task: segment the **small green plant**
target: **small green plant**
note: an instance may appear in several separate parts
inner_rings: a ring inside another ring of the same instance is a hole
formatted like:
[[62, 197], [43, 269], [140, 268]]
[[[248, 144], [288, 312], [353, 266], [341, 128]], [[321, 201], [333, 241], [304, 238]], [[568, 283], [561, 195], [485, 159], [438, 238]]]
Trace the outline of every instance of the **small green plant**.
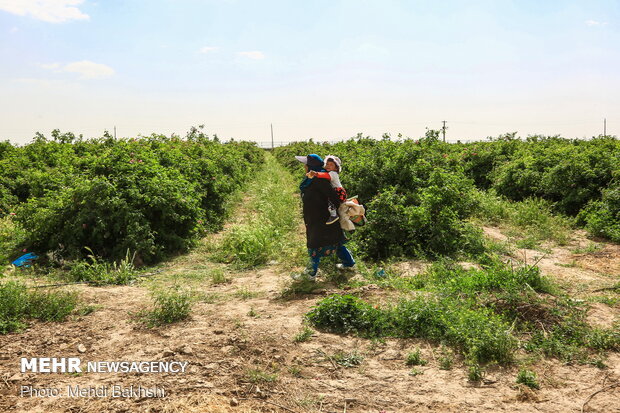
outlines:
[[233, 324], [235, 329], [241, 329], [245, 327], [245, 325], [242, 320], [238, 319], [234, 319], [234, 324]]
[[571, 262], [567, 263], [556, 263], [557, 266], [559, 266], [567, 268], [572, 268], [577, 267], [577, 263], [576, 260], [572, 260]]
[[440, 356], [438, 357], [439, 363], [439, 368], [442, 370], [451, 370], [453, 366], [454, 362], [454, 353], [446, 347], [442, 346]]
[[415, 337], [442, 340], [480, 362], [495, 361], [502, 363], [510, 361], [516, 345], [516, 338], [509, 333], [510, 327], [502, 317], [485, 308], [470, 308], [465, 300], [449, 297], [437, 298], [425, 295], [418, 295], [410, 299], [402, 300], [392, 307], [379, 308], [350, 295], [335, 295], [322, 300], [306, 316], [309, 322], [318, 328], [335, 333], [352, 333], [371, 338], [384, 336]]
[[254, 308], [252, 307], [251, 307], [247, 314], [249, 316], [255, 318], [260, 318], [260, 314], [256, 312]]
[[211, 293], [205, 292], [199, 292], [201, 293], [197, 293], [195, 297], [195, 301], [202, 302], [210, 304], [213, 304], [222, 301], [224, 298], [222, 294], [215, 292]]
[[305, 409], [312, 411], [316, 411], [319, 407], [324, 399], [326, 395], [320, 395], [316, 396], [312, 395], [309, 395], [295, 401], [299, 406]]
[[294, 365], [295, 366], [290, 366], [288, 369], [288, 371], [293, 377], [300, 378], [303, 376], [301, 367]]
[[596, 358], [591, 360], [587, 363], [589, 364], [600, 369], [604, 369], [608, 367], [605, 362], [602, 358]]
[[539, 241], [532, 237], [527, 237], [522, 239], [521, 239], [516, 242], [516, 247], [522, 249], [537, 249], [539, 246]]
[[423, 366], [427, 364], [427, 361], [422, 358], [421, 355], [420, 349], [416, 349], [415, 351], [409, 353], [406, 358], [406, 365], [411, 366]]
[[278, 377], [277, 373], [269, 373], [259, 368], [254, 368], [246, 370], [246, 377], [248, 381], [254, 384], [267, 383], [275, 382]]
[[154, 293], [154, 308], [148, 312], [140, 314], [141, 318], [145, 321], [148, 327], [154, 327], [177, 322], [186, 319], [189, 315], [192, 307], [191, 292], [176, 288], [170, 291]]
[[[7, 263], [18, 257], [15, 251], [21, 251], [25, 245], [27, 235], [23, 228], [14, 220], [12, 216], [3, 216], [3, 212], [0, 212], [0, 263]], [[2, 210], [2, 188], [0, 186], [0, 210]]]
[[109, 263], [101, 260], [89, 247], [84, 247], [89, 253], [87, 256], [88, 261], [79, 261], [74, 263], [69, 272], [69, 277], [74, 281], [83, 281], [98, 285], [114, 284], [123, 285], [129, 284], [136, 278], [137, 272], [133, 263], [135, 259], [135, 252], [130, 258], [130, 252], [128, 249], [124, 258], [118, 262]]
[[309, 341], [314, 333], [314, 330], [310, 329], [308, 326], [304, 326], [304, 327], [299, 333], [294, 336], [293, 341], [293, 342], [298, 343]]
[[255, 298], [260, 297], [261, 293], [256, 291], [252, 291], [249, 287], [244, 286], [235, 291], [234, 295], [239, 298], [243, 300], [246, 300]]
[[229, 280], [225, 273], [223, 269], [219, 268], [215, 268], [210, 271], [210, 275], [211, 283], [215, 285], [229, 282]]
[[596, 350], [611, 350], [615, 351], [620, 350], [620, 323], [616, 322], [614, 326], [608, 329], [600, 328], [590, 328], [585, 337], [586, 345], [590, 348]]
[[540, 389], [537, 379], [536, 374], [532, 371], [525, 369], [521, 369], [518, 373], [516, 380], [516, 383], [521, 384], [533, 389]]
[[356, 367], [360, 365], [365, 358], [356, 351], [353, 352], [347, 352], [349, 353], [342, 352], [338, 352], [331, 356], [331, 359], [337, 364], [341, 366], [350, 368], [351, 367]]
[[318, 327], [336, 333], [355, 333], [369, 337], [377, 337], [383, 335], [383, 322], [382, 324], [383, 313], [378, 309], [369, 304], [362, 301], [356, 297], [349, 295], [333, 295], [323, 300], [313, 309], [306, 316], [309, 322]]
[[90, 314], [103, 307], [100, 305], [96, 305], [88, 304], [90, 305], [85, 305], [78, 308], [76, 312], [77, 316], [85, 316]]
[[588, 254], [593, 253], [598, 251], [602, 248], [602, 244], [598, 244], [593, 242], [589, 242], [585, 247], [580, 247], [576, 248], [571, 251], [574, 254]]
[[591, 296], [593, 297], [589, 297], [588, 301], [594, 302], [598, 302], [604, 304], [605, 304], [611, 307], [615, 307], [620, 305], [620, 297], [598, 296]]
[[484, 371], [482, 367], [476, 362], [471, 362], [468, 367], [468, 380], [472, 382], [480, 382], [484, 377]]
[[409, 375], [414, 376], [422, 375], [424, 372], [421, 370], [417, 368], [413, 368], [409, 373]]
[[27, 314], [33, 318], [44, 321], [63, 321], [67, 316], [73, 312], [77, 305], [78, 300], [76, 292], [57, 292], [36, 290], [28, 293], [28, 299]]

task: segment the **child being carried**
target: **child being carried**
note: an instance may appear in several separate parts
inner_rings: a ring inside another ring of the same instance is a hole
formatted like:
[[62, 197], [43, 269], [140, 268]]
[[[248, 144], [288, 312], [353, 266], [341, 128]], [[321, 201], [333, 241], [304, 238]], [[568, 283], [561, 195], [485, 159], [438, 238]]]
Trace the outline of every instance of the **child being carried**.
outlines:
[[[309, 171], [307, 175], [310, 179], [315, 177], [319, 178], [328, 179], [331, 185], [335, 190], [339, 198], [342, 203], [346, 202], [347, 198], [346, 190], [343, 188], [339, 178], [339, 173], [342, 169], [341, 164], [341, 160], [337, 157], [333, 155], [327, 155], [324, 161], [324, 169], [328, 172], [323, 172]], [[326, 224], [332, 224], [339, 220], [338, 210], [330, 201], [328, 207], [330, 215]]]

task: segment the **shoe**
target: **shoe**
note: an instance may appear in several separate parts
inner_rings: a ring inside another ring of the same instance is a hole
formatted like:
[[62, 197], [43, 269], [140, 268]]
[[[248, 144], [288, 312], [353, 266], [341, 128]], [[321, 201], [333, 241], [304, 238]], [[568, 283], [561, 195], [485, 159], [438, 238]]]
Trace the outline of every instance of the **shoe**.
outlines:
[[333, 215], [335, 216], [330, 216], [330, 217], [326, 223], [328, 225], [332, 224], [339, 220], [339, 216], [337, 215]]
[[301, 273], [296, 273], [291, 275], [291, 278], [296, 281], [307, 281], [316, 282], [316, 275], [311, 275], [307, 273], [303, 272]]
[[354, 266], [344, 266], [343, 264], [339, 263], [337, 265], [336, 263], [336, 268], [341, 271], [348, 271], [352, 272], [356, 271], [356, 267]]

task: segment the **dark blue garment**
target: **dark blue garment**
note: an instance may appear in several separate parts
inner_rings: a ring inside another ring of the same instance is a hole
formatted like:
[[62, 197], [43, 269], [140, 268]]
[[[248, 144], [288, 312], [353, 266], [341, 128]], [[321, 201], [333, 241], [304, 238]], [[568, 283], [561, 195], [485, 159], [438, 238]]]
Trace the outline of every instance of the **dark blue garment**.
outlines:
[[355, 265], [355, 261], [346, 246], [341, 243], [337, 245], [315, 248], [309, 248], [308, 251], [310, 259], [310, 264], [308, 270], [309, 275], [313, 276], [317, 273], [321, 258], [336, 254], [341, 261], [344, 267], [352, 267]]
[[28, 253], [23, 255], [11, 263], [14, 265], [18, 267], [24, 266], [25, 267], [29, 267], [31, 263], [31, 261], [37, 259], [38, 257], [36, 254], [32, 253]]
[[[306, 165], [307, 165], [309, 169], [318, 172], [325, 172], [325, 169], [323, 167], [324, 161], [319, 155], [315, 154], [311, 154], [307, 156], [307, 161]], [[313, 179], [307, 177], [306, 176], [300, 185], [300, 190], [302, 190], [309, 186]]]

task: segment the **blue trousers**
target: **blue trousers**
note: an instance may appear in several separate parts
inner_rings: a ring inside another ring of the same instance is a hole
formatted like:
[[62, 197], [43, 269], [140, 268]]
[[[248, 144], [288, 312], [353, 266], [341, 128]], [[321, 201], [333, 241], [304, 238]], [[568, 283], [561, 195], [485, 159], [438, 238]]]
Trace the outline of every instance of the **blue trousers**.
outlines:
[[308, 270], [310, 275], [314, 276], [317, 272], [321, 258], [327, 256], [332, 255], [335, 253], [345, 267], [351, 267], [355, 265], [355, 261], [350, 252], [343, 244], [336, 246], [331, 246], [309, 249], [308, 250], [310, 258], [310, 264]]

